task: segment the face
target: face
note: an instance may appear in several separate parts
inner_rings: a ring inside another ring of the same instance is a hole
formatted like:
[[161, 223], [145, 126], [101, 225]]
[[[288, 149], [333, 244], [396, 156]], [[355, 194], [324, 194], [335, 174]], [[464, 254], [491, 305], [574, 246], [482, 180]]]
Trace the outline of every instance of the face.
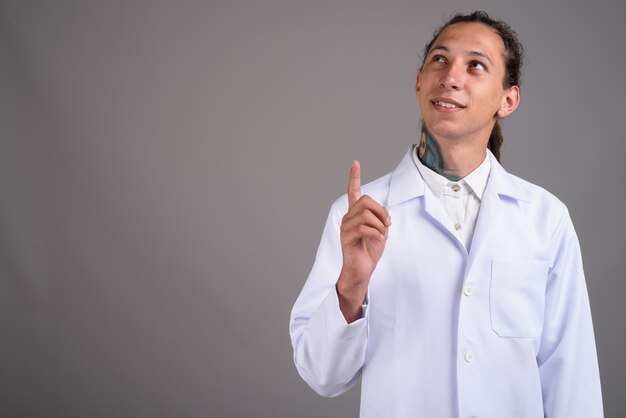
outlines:
[[486, 25], [479, 23], [457, 23], [446, 28], [437, 38], [425, 59], [424, 64], [417, 77], [416, 85], [417, 97], [424, 122], [431, 133], [438, 139], [471, 141], [485, 146], [496, 120], [512, 113], [519, 103], [519, 88], [515, 86], [504, 89], [503, 82], [505, 73], [504, 44], [499, 35]]

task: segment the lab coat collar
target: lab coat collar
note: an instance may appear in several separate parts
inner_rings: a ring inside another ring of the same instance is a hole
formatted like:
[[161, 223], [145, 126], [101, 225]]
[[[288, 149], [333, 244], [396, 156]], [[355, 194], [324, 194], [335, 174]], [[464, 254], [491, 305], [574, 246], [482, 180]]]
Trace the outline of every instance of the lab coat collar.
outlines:
[[490, 150], [486, 150], [490, 159], [491, 168], [487, 185], [487, 189], [494, 191], [499, 195], [507, 196], [516, 200], [530, 202], [531, 200], [525, 190], [520, 186], [518, 178], [508, 173], [497, 160]]
[[530, 201], [527, 193], [522, 187], [518, 178], [506, 172], [492, 153], [488, 151], [491, 164], [491, 168], [489, 178], [481, 204], [475, 230], [472, 239], [468, 268], [471, 269], [477, 259], [483, 254], [487, 256], [493, 248], [491, 243], [498, 242], [497, 237], [501, 234], [506, 233], [506, 218], [503, 214], [507, 211], [503, 201], [503, 196], [519, 201]]
[[[413, 149], [415, 145], [412, 145], [394, 170], [391, 175], [387, 205], [392, 206], [424, 195], [425, 184], [414, 163], [412, 155]], [[506, 196], [517, 200], [529, 202], [531, 200], [525, 190], [522, 189], [517, 178], [509, 174], [500, 164], [492, 153], [488, 149], [487, 152], [491, 166], [487, 188], [499, 195]]]
[[388, 206], [392, 206], [409, 200], [413, 198], [423, 196], [424, 194], [425, 184], [418, 171], [414, 163], [412, 156], [413, 144], [410, 148], [391, 175], [388, 198], [387, 201]]

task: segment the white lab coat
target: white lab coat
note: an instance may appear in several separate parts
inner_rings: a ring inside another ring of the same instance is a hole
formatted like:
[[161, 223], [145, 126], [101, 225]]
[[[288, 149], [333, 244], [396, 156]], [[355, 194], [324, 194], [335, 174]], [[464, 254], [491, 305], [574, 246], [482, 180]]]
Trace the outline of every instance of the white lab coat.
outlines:
[[603, 417], [599, 372], [590, 310], [578, 240], [565, 205], [547, 191], [507, 173], [490, 153], [491, 169], [469, 254], [459, 240], [444, 210], [419, 175], [409, 151], [392, 173], [362, 187], [363, 191], [388, 209], [393, 222], [382, 258], [372, 276], [363, 318], [347, 325], [339, 309], [335, 286], [343, 262], [338, 229], [348, 206], [345, 194], [332, 205], [312, 271], [292, 310], [290, 328], [295, 363], [302, 378], [321, 396], [336, 396], [353, 387], [362, 375], [361, 417], [424, 418], [470, 417], [493, 418], [590, 418]]

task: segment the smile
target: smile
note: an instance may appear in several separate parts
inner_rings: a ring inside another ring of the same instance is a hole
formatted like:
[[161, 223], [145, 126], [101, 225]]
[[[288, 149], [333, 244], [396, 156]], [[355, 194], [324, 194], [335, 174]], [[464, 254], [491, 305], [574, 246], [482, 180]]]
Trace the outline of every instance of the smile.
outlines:
[[458, 108], [462, 109], [466, 107], [462, 105], [457, 103], [445, 101], [437, 100], [435, 100], [431, 102], [435, 105], [451, 109]]

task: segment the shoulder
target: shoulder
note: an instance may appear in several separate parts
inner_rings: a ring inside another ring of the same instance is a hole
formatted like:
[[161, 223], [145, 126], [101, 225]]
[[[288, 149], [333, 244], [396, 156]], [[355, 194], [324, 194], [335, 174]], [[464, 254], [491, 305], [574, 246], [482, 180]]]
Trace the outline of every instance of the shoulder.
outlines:
[[[361, 191], [362, 195], [367, 195], [385, 207], [388, 196], [390, 184], [392, 176], [392, 171], [376, 179], [361, 186]], [[331, 211], [335, 213], [340, 217], [347, 212], [348, 204], [347, 194], [344, 194], [336, 199], [332, 206]]]
[[552, 205], [556, 206], [565, 207], [564, 203], [552, 193], [543, 187], [523, 179], [513, 174], [507, 173], [511, 180], [513, 182], [524, 192], [529, 202], [534, 202], [538, 204]]
[[564, 206], [564, 203], [556, 196], [544, 188], [536, 184], [529, 182], [529, 181], [510, 173], [505, 173], [509, 178], [513, 182], [526, 194], [528, 201], [552, 205]]
[[558, 212], [563, 213], [566, 209], [564, 203], [553, 194], [544, 188], [536, 184], [532, 183], [506, 171], [490, 152], [491, 166], [489, 182], [500, 196], [504, 196], [515, 200], [519, 203], [520, 207], [526, 206], [541, 211]]
[[506, 175], [510, 184], [514, 184], [519, 194], [518, 204], [520, 208], [526, 212], [532, 218], [540, 221], [540, 223], [551, 230], [554, 230], [564, 219], [569, 217], [569, 213], [565, 203], [552, 193], [544, 188], [507, 172]]
[[[424, 189], [424, 184], [413, 160], [412, 154], [413, 144], [405, 153], [397, 166], [390, 172], [366, 184], [362, 185], [361, 189], [362, 195], [367, 195], [383, 206], [389, 207], [417, 196], [423, 195]], [[346, 212], [348, 204], [347, 199], [347, 195], [344, 194], [334, 202], [333, 208], [342, 214]]]

